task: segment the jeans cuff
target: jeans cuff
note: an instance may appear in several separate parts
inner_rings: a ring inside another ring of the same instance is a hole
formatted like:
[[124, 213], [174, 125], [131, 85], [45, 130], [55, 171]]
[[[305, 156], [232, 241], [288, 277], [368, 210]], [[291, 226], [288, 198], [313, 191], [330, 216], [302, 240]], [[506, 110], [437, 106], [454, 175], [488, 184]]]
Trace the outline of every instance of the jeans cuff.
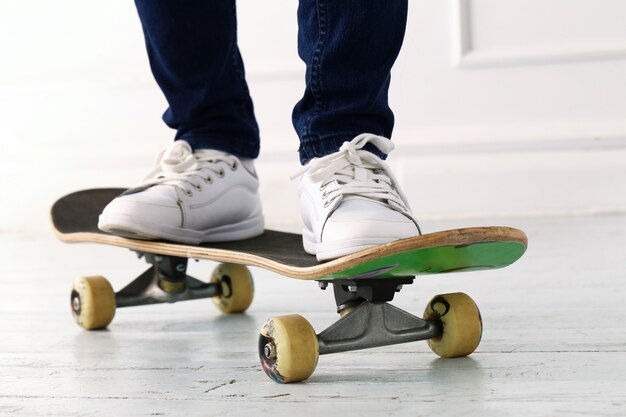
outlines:
[[250, 158], [258, 158], [260, 147], [258, 139], [256, 140], [246, 140], [223, 137], [212, 135], [193, 135], [187, 134], [177, 139], [184, 140], [189, 143], [192, 149], [213, 149], [229, 153], [239, 157]]
[[[311, 158], [322, 157], [332, 153], [337, 152], [343, 143], [350, 141], [363, 132], [356, 133], [344, 134], [319, 138], [302, 141], [299, 149], [300, 161], [302, 165], [306, 164]], [[377, 147], [368, 143], [363, 149], [376, 155], [383, 160], [386, 159], [387, 155], [379, 150]]]

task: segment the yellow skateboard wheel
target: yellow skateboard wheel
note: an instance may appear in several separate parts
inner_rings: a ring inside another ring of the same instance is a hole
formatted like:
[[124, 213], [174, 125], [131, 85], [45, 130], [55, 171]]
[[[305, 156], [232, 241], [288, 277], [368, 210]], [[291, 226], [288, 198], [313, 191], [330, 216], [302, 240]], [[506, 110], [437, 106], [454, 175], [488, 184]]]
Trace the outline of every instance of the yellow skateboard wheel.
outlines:
[[452, 293], [435, 296], [428, 304], [424, 313], [424, 320], [438, 320], [442, 323], [443, 332], [441, 337], [428, 339], [428, 343], [430, 347], [438, 356], [448, 358], [466, 356], [474, 352], [480, 342], [482, 334], [482, 319], [478, 308], [472, 299], [464, 293]]
[[259, 340], [259, 355], [263, 369], [268, 376], [275, 381], [281, 383], [299, 382], [309, 378], [314, 371], [318, 362], [319, 350], [316, 333], [308, 321], [299, 315], [286, 315], [272, 318], [266, 321], [260, 331]]
[[103, 276], [89, 276], [87, 277], [81, 277], [75, 280], [71, 296], [71, 307], [73, 315], [77, 324], [87, 330], [103, 329], [112, 321], [115, 314], [116, 304], [115, 292], [109, 282]]
[[222, 263], [215, 268], [212, 274], [210, 282], [221, 285], [221, 295], [213, 297], [213, 301], [220, 311], [224, 313], [239, 313], [243, 312], [251, 305], [254, 295], [254, 286], [252, 276], [249, 270], [246, 266], [227, 263]]

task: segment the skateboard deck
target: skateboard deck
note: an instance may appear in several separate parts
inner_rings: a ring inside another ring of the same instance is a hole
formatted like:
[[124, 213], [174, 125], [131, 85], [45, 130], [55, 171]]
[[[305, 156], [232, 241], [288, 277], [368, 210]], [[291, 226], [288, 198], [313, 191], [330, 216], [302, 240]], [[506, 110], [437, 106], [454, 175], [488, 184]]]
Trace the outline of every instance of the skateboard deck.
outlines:
[[124, 191], [124, 189], [108, 188], [78, 191], [59, 199], [51, 208], [51, 222], [58, 238], [66, 243], [88, 242], [119, 246], [140, 252], [196, 259], [205, 259], [261, 267], [292, 278], [307, 280], [326, 280], [350, 278], [382, 278], [501, 268], [511, 264], [521, 257], [525, 251], [527, 243], [526, 235], [520, 230], [507, 227], [479, 227], [442, 231], [397, 241], [371, 248], [330, 261], [321, 263], [303, 250], [301, 235], [267, 229], [261, 236], [241, 241], [203, 244], [197, 246], [160, 241], [152, 241], [126, 238], [105, 233], [97, 228], [98, 216], [109, 202]]

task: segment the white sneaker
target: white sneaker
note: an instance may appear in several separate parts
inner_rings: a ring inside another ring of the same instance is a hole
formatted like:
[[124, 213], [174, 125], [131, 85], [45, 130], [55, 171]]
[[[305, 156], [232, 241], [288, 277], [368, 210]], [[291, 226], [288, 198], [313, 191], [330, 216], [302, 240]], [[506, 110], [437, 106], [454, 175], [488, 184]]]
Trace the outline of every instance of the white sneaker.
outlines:
[[126, 191], [106, 206], [99, 218], [98, 227], [105, 232], [140, 239], [162, 239], [191, 244], [207, 242], [240, 240], [260, 235], [264, 229], [264, 222], [258, 190], [259, 184], [251, 159], [245, 162], [246, 166], [235, 156], [216, 150], [197, 150], [193, 153], [189, 143], [179, 139], [160, 154], [157, 166], [146, 178], [140, 186]]
[[407, 201], [389, 167], [378, 157], [372, 153], [362, 149], [368, 142], [387, 154], [394, 148], [392, 142], [386, 138], [370, 134], [361, 134], [349, 142], [345, 142], [338, 152], [319, 158], [312, 159], [296, 177], [302, 176], [298, 186], [298, 192], [304, 225], [303, 234], [304, 249], [311, 254], [315, 254], [320, 261], [327, 260], [353, 253], [366, 248], [396, 240], [419, 235], [420, 231], [417, 221], [412, 214]]

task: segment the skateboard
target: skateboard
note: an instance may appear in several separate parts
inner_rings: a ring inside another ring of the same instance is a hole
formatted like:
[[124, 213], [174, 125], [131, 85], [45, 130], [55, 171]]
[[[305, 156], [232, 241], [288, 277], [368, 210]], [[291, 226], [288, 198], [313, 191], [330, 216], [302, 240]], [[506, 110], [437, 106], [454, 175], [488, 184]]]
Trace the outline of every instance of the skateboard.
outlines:
[[[388, 243], [323, 263], [302, 249], [301, 235], [267, 229], [261, 236], [241, 241], [203, 244], [197, 246], [126, 238], [101, 232], [97, 227], [98, 216], [104, 207], [125, 189], [108, 188], [78, 191], [56, 201], [51, 210], [51, 221], [56, 237], [67, 243], [89, 242], [116, 246], [133, 250], [151, 266], [117, 293], [103, 276], [80, 277], [74, 283], [71, 293], [71, 309], [76, 322], [86, 330], [101, 329], [110, 324], [118, 308], [205, 298], [211, 298], [222, 313], [242, 313], [249, 307], [253, 299], [254, 285], [248, 266], [260, 267], [290, 278], [317, 281], [322, 291], [332, 287], [340, 319], [318, 334], [307, 320], [298, 314], [269, 318], [260, 330], [258, 348], [262, 368], [271, 379], [281, 383], [303, 381], [312, 374], [321, 355], [423, 340], [427, 340], [431, 349], [440, 357], [456, 357], [469, 355], [478, 347], [482, 334], [482, 320], [477, 305], [464, 293], [438, 294], [427, 304], [422, 319], [389, 304], [404, 285], [412, 284], [416, 276], [503, 268], [517, 261], [526, 251], [527, 237], [521, 230], [505, 227], [481, 227], [441, 231]], [[207, 283], [186, 274], [188, 259], [204, 259], [219, 262]]]

